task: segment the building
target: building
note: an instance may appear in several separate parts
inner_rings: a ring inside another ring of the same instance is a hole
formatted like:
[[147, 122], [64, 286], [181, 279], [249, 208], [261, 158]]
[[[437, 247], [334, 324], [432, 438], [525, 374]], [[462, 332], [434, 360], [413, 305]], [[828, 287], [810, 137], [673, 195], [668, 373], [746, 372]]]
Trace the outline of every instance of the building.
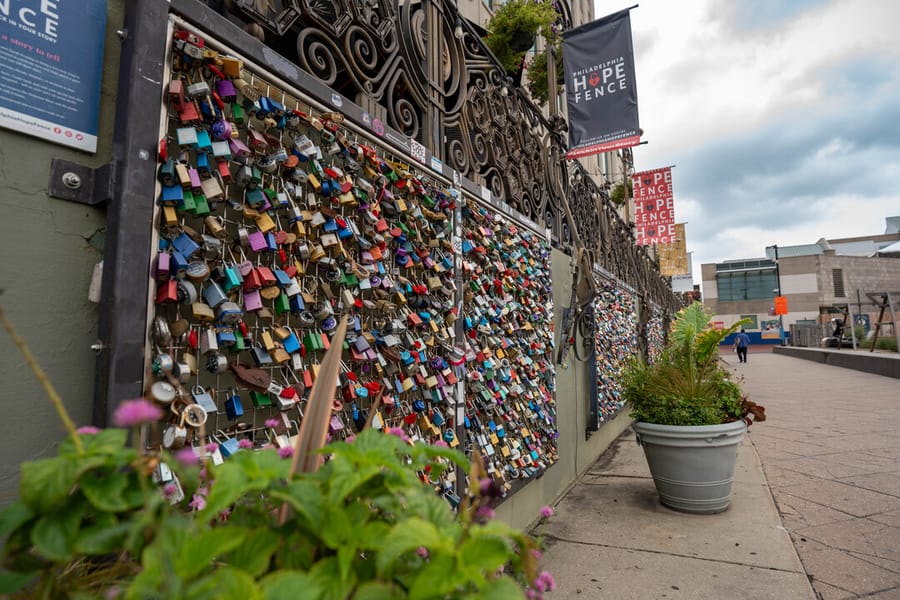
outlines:
[[[881, 252], [900, 241], [900, 234], [897, 230], [898, 217], [888, 217], [885, 234], [827, 240], [823, 238], [813, 244], [765, 247], [765, 257], [730, 260], [702, 265], [703, 296], [707, 306], [716, 316], [715, 321], [726, 327], [742, 318], [749, 318], [752, 322], [746, 328], [755, 342], [776, 343], [780, 341], [780, 324], [787, 330], [794, 323], [827, 323], [842, 311], [838, 306], [850, 303], [854, 315], [861, 314], [874, 324], [879, 312], [866, 294], [870, 293], [900, 290], [900, 261], [895, 254]], [[779, 292], [787, 298], [788, 313], [780, 319], [774, 313], [774, 299]]]

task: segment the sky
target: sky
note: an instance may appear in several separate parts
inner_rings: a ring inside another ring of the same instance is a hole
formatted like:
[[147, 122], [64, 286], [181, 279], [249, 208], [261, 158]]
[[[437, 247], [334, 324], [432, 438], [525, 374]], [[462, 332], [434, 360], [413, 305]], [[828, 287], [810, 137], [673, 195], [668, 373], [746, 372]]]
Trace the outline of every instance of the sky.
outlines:
[[819, 240], [884, 233], [886, 216], [900, 215], [900, 3], [896, 0], [636, 0], [632, 2], [594, 0], [597, 17], [640, 3], [631, 13], [640, 124], [647, 143], [634, 149], [636, 171], [672, 166], [676, 222], [686, 222], [687, 249], [693, 253], [694, 283], [700, 283], [700, 264], [733, 259], [763, 257], [766, 246], [814, 243]]

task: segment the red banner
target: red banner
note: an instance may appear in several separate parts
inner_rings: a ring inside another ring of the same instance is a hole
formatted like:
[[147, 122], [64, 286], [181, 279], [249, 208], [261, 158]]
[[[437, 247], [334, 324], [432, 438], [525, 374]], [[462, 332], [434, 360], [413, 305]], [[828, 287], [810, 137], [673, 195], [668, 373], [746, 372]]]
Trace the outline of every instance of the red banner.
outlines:
[[634, 173], [633, 178], [633, 194], [635, 209], [636, 243], [640, 245], [663, 244], [675, 243], [676, 235], [671, 168], [671, 166], [659, 169]]

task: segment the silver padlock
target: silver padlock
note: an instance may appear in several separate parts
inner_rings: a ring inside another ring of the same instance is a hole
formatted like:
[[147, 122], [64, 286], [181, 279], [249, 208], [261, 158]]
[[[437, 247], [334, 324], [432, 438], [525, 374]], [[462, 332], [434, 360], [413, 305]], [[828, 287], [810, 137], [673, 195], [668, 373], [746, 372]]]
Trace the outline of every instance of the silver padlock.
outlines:
[[216, 310], [216, 317], [221, 324], [228, 326], [236, 326], [243, 318], [243, 311], [237, 303], [230, 301], [226, 301], [219, 306]]
[[191, 389], [191, 394], [196, 404], [202, 408], [207, 414], [218, 412], [217, 404], [210, 394], [202, 386], [196, 385]]
[[162, 435], [162, 444], [165, 449], [179, 449], [184, 447], [187, 437], [187, 428], [180, 424], [169, 424], [164, 429]]
[[179, 361], [175, 363], [173, 369], [173, 374], [177, 379], [181, 383], [189, 383], [192, 374], [191, 372], [190, 365], [186, 362]]
[[214, 329], [208, 327], [201, 331], [200, 335], [199, 344], [201, 354], [206, 355], [218, 353], [219, 347]]
[[176, 387], [165, 381], [157, 381], [150, 386], [149, 392], [150, 398], [160, 404], [167, 405], [175, 400], [177, 393]]
[[203, 296], [209, 306], [215, 309], [220, 305], [228, 300], [228, 298], [226, 294], [216, 282], [209, 281], [203, 291]]
[[209, 372], [215, 374], [224, 373], [228, 367], [228, 360], [223, 354], [214, 354], [207, 357], [206, 367]]
[[190, 281], [183, 279], [177, 282], [177, 297], [180, 303], [185, 304], [191, 304], [197, 301], [198, 295], [196, 288]]

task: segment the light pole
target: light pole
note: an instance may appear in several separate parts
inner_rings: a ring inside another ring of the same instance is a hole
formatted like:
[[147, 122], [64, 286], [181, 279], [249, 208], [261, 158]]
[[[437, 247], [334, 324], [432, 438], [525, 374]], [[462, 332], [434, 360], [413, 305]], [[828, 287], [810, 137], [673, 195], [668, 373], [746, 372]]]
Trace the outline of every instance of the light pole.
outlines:
[[[782, 296], [782, 292], [779, 261], [778, 248], [777, 244], [773, 245], [774, 253], [774, 258], [776, 270], [776, 291], [778, 297]], [[783, 317], [779, 310], [779, 331], [780, 343], [783, 347], [785, 343]]]

